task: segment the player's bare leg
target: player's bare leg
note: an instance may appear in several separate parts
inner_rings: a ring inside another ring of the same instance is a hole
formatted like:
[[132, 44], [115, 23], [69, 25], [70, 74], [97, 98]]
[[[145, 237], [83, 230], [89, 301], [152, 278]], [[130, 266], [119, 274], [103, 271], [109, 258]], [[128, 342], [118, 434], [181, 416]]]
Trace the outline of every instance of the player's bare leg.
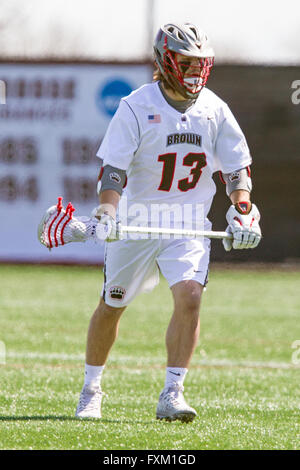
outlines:
[[174, 285], [171, 289], [174, 301], [174, 312], [169, 324], [166, 336], [166, 343], [168, 358], [167, 366], [171, 367], [188, 368], [193, 353], [198, 341], [200, 329], [200, 321], [199, 314], [201, 297], [203, 289], [202, 285], [195, 281], [190, 280], [180, 282]]
[[168, 355], [165, 387], [160, 396], [156, 414], [158, 419], [174, 420], [178, 419], [185, 422], [192, 421], [197, 414], [195, 410], [186, 403], [183, 396], [183, 382], [195, 348], [198, 341], [200, 329], [200, 321], [199, 316], [200, 304], [203, 286], [195, 281], [191, 280], [177, 283], [171, 288], [174, 300], [174, 311], [167, 330], [166, 337], [167, 355]]
[[101, 366], [105, 364], [109, 353], [112, 346], [117, 337], [120, 318], [126, 307], [120, 308], [111, 307], [105, 303], [103, 299], [101, 299], [90, 321], [88, 332], [86, 352], [86, 363], [93, 366]]
[[76, 416], [80, 418], [101, 418], [101, 408], [102, 394], [100, 382], [104, 366], [112, 346], [118, 334], [118, 328], [121, 315], [125, 308], [116, 308], [108, 306], [102, 298], [90, 321], [88, 333], [86, 353], [85, 376], [85, 382], [81, 392], [76, 412]]

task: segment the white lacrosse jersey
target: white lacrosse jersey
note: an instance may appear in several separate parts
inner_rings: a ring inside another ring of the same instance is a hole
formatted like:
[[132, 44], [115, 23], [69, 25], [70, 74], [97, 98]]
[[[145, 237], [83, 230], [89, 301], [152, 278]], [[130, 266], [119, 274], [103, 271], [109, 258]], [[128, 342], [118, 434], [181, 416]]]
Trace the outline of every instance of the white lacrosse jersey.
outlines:
[[[111, 121], [97, 154], [103, 161], [103, 166], [108, 164], [126, 171], [127, 177], [127, 184], [122, 196], [128, 206], [142, 207], [160, 204], [196, 207], [202, 204], [204, 220], [206, 220], [216, 189], [212, 176], [214, 172], [230, 173], [250, 165], [252, 160], [244, 135], [227, 104], [207, 88], [203, 88], [195, 104], [184, 113], [179, 112], [166, 102], [157, 82], [142, 86], [120, 101], [119, 107]], [[194, 220], [196, 210], [187, 210], [188, 218]], [[164, 226], [163, 221], [156, 221], [154, 225]]]

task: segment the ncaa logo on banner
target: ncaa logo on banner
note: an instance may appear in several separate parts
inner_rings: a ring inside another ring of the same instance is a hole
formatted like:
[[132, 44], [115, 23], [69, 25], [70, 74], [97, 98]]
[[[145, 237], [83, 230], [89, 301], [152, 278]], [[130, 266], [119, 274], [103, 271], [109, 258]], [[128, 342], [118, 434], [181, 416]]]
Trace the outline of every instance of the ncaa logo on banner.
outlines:
[[110, 117], [114, 115], [118, 107], [120, 101], [122, 97], [129, 95], [133, 89], [131, 85], [124, 79], [111, 79], [101, 86], [98, 91], [96, 97], [96, 103], [100, 111], [106, 114]]

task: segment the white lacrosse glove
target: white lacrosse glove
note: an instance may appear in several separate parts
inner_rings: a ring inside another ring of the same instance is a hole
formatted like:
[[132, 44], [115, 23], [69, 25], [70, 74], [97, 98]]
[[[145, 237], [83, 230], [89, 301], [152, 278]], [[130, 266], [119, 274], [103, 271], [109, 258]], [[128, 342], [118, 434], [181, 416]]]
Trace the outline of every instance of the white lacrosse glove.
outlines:
[[96, 241], [96, 227], [99, 221], [94, 217], [90, 218], [85, 216], [73, 217], [73, 213], [75, 210], [70, 202], [65, 209], [62, 205], [62, 197], [58, 197], [58, 204], [50, 207], [44, 215], [38, 227], [38, 240], [49, 249], [63, 245], [72, 242], [84, 242], [89, 239], [94, 238]]
[[223, 244], [226, 251], [230, 251], [231, 248], [238, 249], [242, 249], [255, 248], [259, 243], [261, 239], [261, 230], [259, 224], [260, 214], [255, 204], [248, 202], [241, 202], [231, 205], [226, 215], [226, 219], [229, 224], [225, 231], [233, 235], [233, 239], [223, 239]]
[[93, 210], [91, 216], [97, 218], [98, 223], [96, 227], [96, 236], [99, 240], [103, 241], [112, 242], [121, 239], [121, 223], [108, 214], [104, 212], [100, 205]]

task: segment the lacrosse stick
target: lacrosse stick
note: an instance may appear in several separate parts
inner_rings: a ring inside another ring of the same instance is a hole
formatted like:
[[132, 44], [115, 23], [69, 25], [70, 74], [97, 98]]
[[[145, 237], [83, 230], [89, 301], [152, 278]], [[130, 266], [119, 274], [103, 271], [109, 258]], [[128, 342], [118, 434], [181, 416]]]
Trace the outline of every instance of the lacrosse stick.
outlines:
[[233, 239], [232, 234], [228, 233], [225, 231], [205, 231], [199, 230], [179, 229], [171, 228], [149, 227], [121, 226], [121, 233], [120, 238], [122, 238], [122, 233], [152, 234], [157, 234], [161, 235], [165, 234], [172, 235], [179, 235], [183, 237], [187, 237], [196, 238], [205, 237], [215, 239]]
[[[118, 239], [122, 239], [122, 235], [126, 233], [130, 234], [131, 233], [139, 234], [178, 235], [182, 237], [197, 238], [204, 237], [216, 239], [232, 239], [233, 235], [225, 231], [209, 231], [195, 230], [183, 229], [169, 228], [151, 227], [129, 226], [124, 226], [120, 224], [118, 235]], [[96, 234], [97, 238], [101, 240], [105, 240], [106, 235], [105, 226], [99, 223], [96, 227]]]
[[[97, 239], [102, 241], [107, 240], [108, 226], [99, 222], [97, 218], [93, 217], [92, 218], [83, 216], [79, 217], [73, 217], [74, 208], [70, 202], [65, 209], [62, 205], [62, 198], [58, 197], [58, 204], [50, 207], [44, 215], [38, 227], [38, 240], [49, 249], [72, 242], [84, 242], [89, 239]], [[127, 226], [123, 226], [117, 222], [116, 240], [122, 239], [122, 234], [126, 233], [167, 235], [178, 235], [182, 237], [195, 238], [205, 237], [218, 239], [232, 239], [232, 235], [226, 232], [206, 231], [170, 228]]]

